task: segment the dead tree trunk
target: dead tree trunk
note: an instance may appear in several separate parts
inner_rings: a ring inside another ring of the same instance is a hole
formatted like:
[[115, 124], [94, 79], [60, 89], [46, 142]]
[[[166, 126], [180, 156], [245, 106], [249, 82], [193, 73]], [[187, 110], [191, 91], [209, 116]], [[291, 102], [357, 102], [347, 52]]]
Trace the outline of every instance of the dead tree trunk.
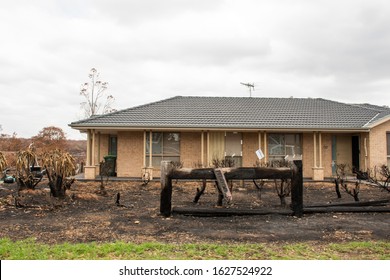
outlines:
[[339, 188], [339, 183], [337, 179], [334, 180], [335, 186], [335, 190], [338, 198], [341, 198], [340, 187]]
[[201, 196], [201, 194], [202, 196], [206, 188], [207, 182], [204, 178], [202, 181], [202, 185], [201, 189], [197, 188], [197, 192], [193, 201], [194, 203], [198, 203], [199, 200]]
[[303, 216], [303, 181], [302, 162], [301, 160], [297, 160], [295, 161], [294, 161], [292, 177], [291, 182], [291, 204], [294, 216], [301, 217]]
[[162, 186], [160, 201], [160, 213], [163, 215], [167, 217], [171, 215], [172, 203], [172, 179], [169, 175], [173, 169], [173, 167], [170, 161], [162, 161], [161, 164], [161, 188]]
[[[289, 179], [283, 179], [281, 180], [275, 180], [275, 186], [278, 196], [280, 200], [281, 206], [284, 207], [286, 206], [286, 198], [289, 194], [290, 196], [291, 188], [291, 184], [289, 181]], [[279, 181], [281, 182], [278, 182]]]
[[63, 187], [63, 178], [60, 176], [55, 176], [57, 177], [53, 180], [48, 173], [49, 182], [49, 186], [51, 193], [52, 196], [55, 197], [60, 198], [65, 198], [66, 188]]

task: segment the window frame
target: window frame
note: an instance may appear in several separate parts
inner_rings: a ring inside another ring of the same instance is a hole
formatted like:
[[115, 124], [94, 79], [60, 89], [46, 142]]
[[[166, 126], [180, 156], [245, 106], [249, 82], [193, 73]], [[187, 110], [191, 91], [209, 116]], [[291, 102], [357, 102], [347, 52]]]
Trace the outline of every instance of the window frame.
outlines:
[[[110, 155], [117, 156], [118, 140], [118, 139], [117, 135], [109, 135], [108, 142], [109, 142], [108, 149], [108, 155]], [[111, 140], [115, 139], [115, 145], [113, 145], [113, 141]]]
[[[267, 144], [268, 158], [270, 162], [274, 161], [283, 160], [287, 156], [298, 156], [298, 157], [302, 156], [303, 150], [302, 142], [303, 138], [301, 133], [269, 133], [267, 137]], [[270, 139], [274, 136], [278, 136], [278, 141], [276, 142], [274, 147], [270, 146], [272, 145]], [[274, 148], [280, 149], [282, 153], [278, 153], [272, 154], [271, 152]], [[291, 143], [288, 141], [288, 137], [293, 137], [293, 142], [295, 143]]]
[[[172, 132], [154, 131], [156, 132], [151, 132], [152, 136], [152, 141], [150, 138], [150, 132], [146, 132], [145, 145], [145, 162], [147, 166], [151, 167], [155, 168], [160, 168], [160, 163], [157, 167], [156, 160], [160, 162], [164, 160], [180, 161], [180, 147], [181, 137], [180, 132]], [[178, 147], [173, 148], [166, 145], [166, 141], [169, 141], [169, 137], [177, 138], [176, 142]], [[176, 152], [171, 152], [173, 150], [176, 148]], [[152, 158], [151, 162], [151, 166], [150, 165], [150, 157]], [[150, 146], [152, 152], [150, 155]], [[168, 149], [170, 152], [166, 152]], [[156, 153], [156, 149], [158, 152]]]

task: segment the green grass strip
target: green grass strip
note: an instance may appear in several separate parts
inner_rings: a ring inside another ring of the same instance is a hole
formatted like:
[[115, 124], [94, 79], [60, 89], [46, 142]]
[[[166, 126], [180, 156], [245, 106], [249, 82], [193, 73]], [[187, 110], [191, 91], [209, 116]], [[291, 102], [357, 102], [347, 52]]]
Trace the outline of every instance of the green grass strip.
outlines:
[[311, 242], [301, 243], [284, 243], [230, 244], [179, 244], [145, 243], [140, 244], [120, 242], [108, 243], [85, 243], [73, 244], [67, 243], [52, 245], [37, 243], [32, 238], [16, 242], [6, 238], [0, 240], [0, 259], [5, 260], [261, 260], [323, 260], [327, 259], [334, 260], [390, 260], [390, 241], [369, 241], [330, 243], [328, 244]]

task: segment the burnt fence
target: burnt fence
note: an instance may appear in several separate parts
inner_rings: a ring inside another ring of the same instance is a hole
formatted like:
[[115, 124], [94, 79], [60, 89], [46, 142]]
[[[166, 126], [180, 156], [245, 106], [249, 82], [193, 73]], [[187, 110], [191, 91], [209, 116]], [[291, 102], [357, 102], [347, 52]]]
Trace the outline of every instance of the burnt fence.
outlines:
[[[303, 187], [302, 164], [302, 160], [295, 160], [293, 163], [291, 168], [285, 167], [280, 168], [268, 167], [257, 167], [223, 168], [219, 170], [222, 171], [224, 177], [227, 181], [232, 180], [250, 180], [273, 179], [291, 179], [291, 205], [292, 215], [299, 217], [303, 216]], [[172, 211], [172, 180], [214, 180], [219, 182], [218, 174], [215, 169], [211, 168], [189, 169], [185, 168], [177, 169], [168, 161], [162, 161], [161, 166], [161, 186], [160, 209], [161, 214], [167, 217], [171, 215]], [[222, 191], [223, 187], [219, 186]]]

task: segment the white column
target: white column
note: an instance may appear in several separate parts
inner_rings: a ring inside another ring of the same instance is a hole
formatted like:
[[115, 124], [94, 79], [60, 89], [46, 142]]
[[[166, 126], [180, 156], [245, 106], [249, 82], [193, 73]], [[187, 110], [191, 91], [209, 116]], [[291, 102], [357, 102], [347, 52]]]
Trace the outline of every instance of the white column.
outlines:
[[152, 153], [153, 155], [152, 146], [152, 131], [150, 131], [149, 134], [149, 167], [152, 167]]
[[205, 132], [201, 131], [201, 165], [203, 169], [204, 166], [204, 133]]
[[367, 141], [367, 137], [364, 137], [364, 150], [365, 154], [364, 159], [365, 170], [366, 172], [368, 167], [367, 160], [368, 156]]
[[319, 153], [319, 167], [322, 168], [322, 133], [320, 132], [318, 133], [319, 141], [318, 149]]
[[314, 166], [316, 169], [317, 165], [317, 149], [316, 132], [313, 132], [313, 146]]
[[143, 136], [143, 167], [146, 167], [146, 131], [144, 131]]
[[87, 151], [86, 166], [91, 166], [91, 131], [89, 130], [87, 130]]
[[206, 142], [207, 148], [207, 166], [211, 165], [210, 164], [210, 144], [209, 140], [210, 138], [209, 131], [207, 131], [207, 144]]
[[267, 164], [268, 158], [268, 154], [267, 147], [268, 143], [267, 138], [267, 132], [264, 132], [264, 154], [265, 158], [264, 159]]
[[95, 166], [95, 130], [92, 130], [92, 141], [91, 156], [92, 156], [91, 159], [91, 166]]

